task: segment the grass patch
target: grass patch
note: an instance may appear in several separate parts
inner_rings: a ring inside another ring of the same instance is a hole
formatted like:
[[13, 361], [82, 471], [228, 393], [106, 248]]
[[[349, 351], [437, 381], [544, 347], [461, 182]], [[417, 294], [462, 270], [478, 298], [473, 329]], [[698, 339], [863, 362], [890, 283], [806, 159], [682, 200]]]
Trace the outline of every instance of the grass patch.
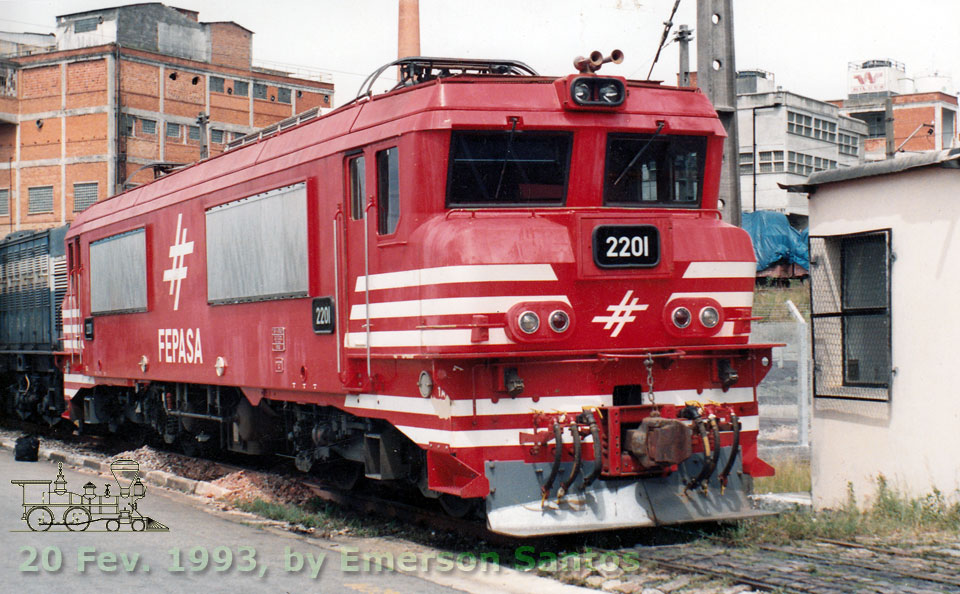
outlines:
[[768, 286], [755, 288], [754, 293], [753, 315], [765, 319], [762, 321], [775, 322], [787, 322], [795, 320], [786, 304], [788, 300], [793, 302], [806, 320], [810, 321], [810, 291], [808, 282], [800, 280], [790, 280], [787, 287]]
[[312, 499], [302, 506], [272, 502], [258, 498], [253, 500], [240, 499], [232, 502], [236, 508], [272, 520], [284, 522], [309, 529], [314, 529], [326, 535], [337, 533], [342, 534], [346, 533], [363, 537], [378, 536], [379, 532], [365, 524], [358, 518], [333, 505], [318, 498]]
[[950, 503], [938, 489], [923, 497], [911, 498], [891, 488], [882, 475], [877, 478], [875, 495], [870, 506], [864, 510], [859, 508], [852, 486], [849, 487], [847, 500], [841, 509], [817, 512], [805, 511], [784, 512], [777, 516], [738, 523], [728, 535], [740, 544], [763, 543], [787, 544], [792, 541], [825, 538], [847, 540], [862, 536], [879, 537], [915, 537], [925, 533], [946, 532], [956, 533], [960, 528], [960, 503]]
[[754, 482], [754, 493], [784, 493], [807, 492], [811, 491], [811, 477], [809, 461], [785, 457], [783, 458], [774, 458], [768, 461], [776, 470], [775, 476], [756, 478]]

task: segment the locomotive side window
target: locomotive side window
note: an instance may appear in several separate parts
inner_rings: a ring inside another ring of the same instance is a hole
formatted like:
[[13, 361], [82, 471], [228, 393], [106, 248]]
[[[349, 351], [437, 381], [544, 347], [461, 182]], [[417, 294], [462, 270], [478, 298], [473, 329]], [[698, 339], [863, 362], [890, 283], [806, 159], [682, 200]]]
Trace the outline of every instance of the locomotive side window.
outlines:
[[400, 214], [399, 185], [399, 163], [397, 146], [376, 152], [377, 176], [378, 216], [378, 234], [385, 235], [393, 233], [396, 229]]
[[348, 167], [351, 216], [353, 220], [357, 220], [365, 218], [364, 206], [365, 198], [365, 165], [363, 155], [352, 158], [348, 161]]
[[619, 206], [665, 206], [698, 207], [700, 203], [706, 146], [706, 138], [702, 137], [647, 134], [610, 134], [607, 142], [604, 193], [604, 204]]
[[93, 314], [121, 313], [147, 311], [147, 283], [145, 230], [142, 228], [103, 239], [90, 243], [90, 294], [91, 310]]
[[234, 303], [306, 296], [308, 288], [307, 203], [306, 184], [301, 182], [217, 206], [206, 211], [207, 288], [208, 301], [212, 303]]
[[560, 132], [496, 132], [454, 131], [452, 135], [447, 200], [447, 207], [563, 206], [565, 200], [572, 141], [572, 134]]

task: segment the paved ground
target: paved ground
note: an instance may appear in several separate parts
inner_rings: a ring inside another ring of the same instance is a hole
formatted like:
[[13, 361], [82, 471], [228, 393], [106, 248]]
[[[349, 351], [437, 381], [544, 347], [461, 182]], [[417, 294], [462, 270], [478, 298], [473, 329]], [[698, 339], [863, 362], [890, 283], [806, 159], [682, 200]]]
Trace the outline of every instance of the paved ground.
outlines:
[[[175, 493], [148, 484], [148, 494], [139, 504], [139, 512], [169, 526], [169, 532], [104, 531], [102, 523], [93, 523], [86, 532], [69, 532], [62, 526], [52, 526], [47, 532], [32, 532], [23, 520], [22, 489], [8, 480], [54, 480], [57, 475], [57, 463], [42, 459], [37, 463], [14, 462], [10, 450], [0, 450], [0, 494], [0, 532], [6, 535], [0, 570], [3, 585], [15, 592], [99, 592], [120, 591], [217, 592], [360, 592], [368, 594], [402, 592], [442, 593], [463, 591], [486, 592], [522, 592], [559, 591], [561, 584], [507, 570], [463, 571], [478, 563], [476, 559], [437, 558], [438, 551], [386, 539], [348, 539], [330, 540], [302, 537], [273, 528], [251, 516], [213, 512], [195, 497]], [[118, 489], [111, 476], [82, 473], [63, 465], [67, 491], [82, 492], [84, 484], [92, 480], [99, 495], [108, 482], [114, 495]], [[376, 563], [364, 562], [364, 556], [391, 561], [406, 572], [378, 569]]]

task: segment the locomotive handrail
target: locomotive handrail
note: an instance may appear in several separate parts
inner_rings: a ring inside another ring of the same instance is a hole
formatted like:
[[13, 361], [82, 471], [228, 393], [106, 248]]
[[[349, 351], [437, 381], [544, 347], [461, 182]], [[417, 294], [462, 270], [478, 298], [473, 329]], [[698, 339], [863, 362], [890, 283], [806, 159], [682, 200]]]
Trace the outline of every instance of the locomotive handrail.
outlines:
[[390, 91], [440, 78], [468, 73], [494, 75], [540, 76], [533, 68], [523, 62], [512, 60], [469, 59], [415, 56], [398, 59], [382, 66], [368, 76], [361, 85], [353, 102], [372, 94], [372, 86], [386, 70], [397, 65], [401, 72], [400, 80]]

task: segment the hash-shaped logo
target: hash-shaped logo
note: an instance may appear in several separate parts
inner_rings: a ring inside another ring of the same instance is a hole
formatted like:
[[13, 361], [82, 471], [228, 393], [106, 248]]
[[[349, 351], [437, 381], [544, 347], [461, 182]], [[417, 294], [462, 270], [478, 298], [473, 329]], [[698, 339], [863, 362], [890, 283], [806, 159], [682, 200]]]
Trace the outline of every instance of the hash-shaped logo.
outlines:
[[174, 305], [173, 309], [178, 311], [181, 283], [187, 276], [187, 267], [184, 263], [184, 257], [194, 252], [194, 242], [186, 242], [187, 232], [187, 228], [182, 228], [182, 212], [178, 216], [177, 227], [174, 242], [169, 249], [169, 256], [172, 260], [172, 267], [163, 271], [163, 282], [170, 282], [170, 295], [175, 295]]
[[635, 321], [636, 317], [633, 313], [647, 310], [648, 304], [638, 304], [639, 298], [632, 297], [634, 291], [628, 290], [623, 297], [619, 304], [609, 306], [605, 309], [612, 314], [608, 316], [595, 316], [591, 321], [595, 323], [604, 323], [604, 330], [608, 330], [612, 329], [611, 338], [616, 338], [627, 323]]

